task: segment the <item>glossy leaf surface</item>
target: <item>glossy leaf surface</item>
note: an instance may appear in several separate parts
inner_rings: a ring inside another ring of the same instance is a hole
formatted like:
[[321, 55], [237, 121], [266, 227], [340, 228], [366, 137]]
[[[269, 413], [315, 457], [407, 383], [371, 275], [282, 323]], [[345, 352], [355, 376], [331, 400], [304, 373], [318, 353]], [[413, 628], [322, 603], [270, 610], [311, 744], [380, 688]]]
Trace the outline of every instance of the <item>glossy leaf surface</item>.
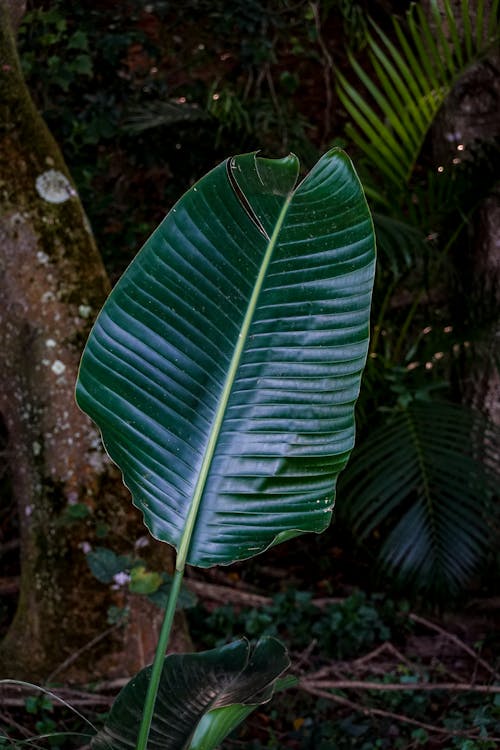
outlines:
[[215, 168], [183, 196], [145, 245], [112, 292], [95, 325], [83, 356], [77, 388], [77, 403], [99, 424], [107, 451], [122, 470], [124, 479], [153, 536], [177, 547], [181, 561], [204, 566], [247, 558], [299, 533], [324, 531], [331, 519], [337, 476], [346, 463], [354, 442], [354, 409], [367, 352], [370, 303], [374, 269], [374, 240], [372, 223], [360, 183], [347, 156], [336, 148], [322, 158], [297, 188], [298, 160], [293, 156], [274, 161], [250, 154], [234, 157]]
[[[240, 640], [216, 649], [195, 654], [170, 655], [165, 659], [148, 742], [150, 750], [186, 750], [194, 741], [193, 750], [211, 750], [258, 705], [271, 699], [275, 680], [289, 667], [289, 659], [283, 645], [274, 638], [262, 638], [251, 653], [248, 641]], [[139, 672], [121, 691], [114, 703], [104, 727], [93, 739], [91, 745], [92, 750], [128, 750], [135, 746], [151, 669], [147, 667]], [[222, 710], [229, 705], [233, 709], [227, 712]]]

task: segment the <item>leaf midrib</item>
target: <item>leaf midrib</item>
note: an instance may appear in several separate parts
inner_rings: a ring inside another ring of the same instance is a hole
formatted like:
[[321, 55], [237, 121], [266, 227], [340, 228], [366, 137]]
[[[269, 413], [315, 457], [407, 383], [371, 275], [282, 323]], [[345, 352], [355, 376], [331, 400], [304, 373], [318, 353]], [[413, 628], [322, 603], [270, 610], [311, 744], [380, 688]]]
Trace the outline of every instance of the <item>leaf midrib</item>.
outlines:
[[291, 191], [284, 202], [265, 252], [241, 328], [225, 381], [201, 465], [198, 477], [177, 552], [176, 570], [183, 572], [185, 566], [191, 541], [196, 524], [199, 508], [214, 455], [227, 406], [236, 376], [258, 301], [264, 282], [277, 242], [278, 238], [295, 191]]

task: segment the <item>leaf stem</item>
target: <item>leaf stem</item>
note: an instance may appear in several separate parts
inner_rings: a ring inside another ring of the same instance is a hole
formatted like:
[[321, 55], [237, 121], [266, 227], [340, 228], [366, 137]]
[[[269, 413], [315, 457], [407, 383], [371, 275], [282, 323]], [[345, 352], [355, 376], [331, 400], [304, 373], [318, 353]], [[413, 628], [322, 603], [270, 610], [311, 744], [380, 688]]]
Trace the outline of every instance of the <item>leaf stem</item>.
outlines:
[[176, 569], [172, 580], [172, 584], [156, 649], [149, 683], [144, 705], [143, 713], [137, 741], [136, 750], [146, 750], [148, 741], [151, 723], [153, 714], [166, 651], [172, 626], [177, 603], [182, 583], [184, 572], [184, 567], [180, 570]]

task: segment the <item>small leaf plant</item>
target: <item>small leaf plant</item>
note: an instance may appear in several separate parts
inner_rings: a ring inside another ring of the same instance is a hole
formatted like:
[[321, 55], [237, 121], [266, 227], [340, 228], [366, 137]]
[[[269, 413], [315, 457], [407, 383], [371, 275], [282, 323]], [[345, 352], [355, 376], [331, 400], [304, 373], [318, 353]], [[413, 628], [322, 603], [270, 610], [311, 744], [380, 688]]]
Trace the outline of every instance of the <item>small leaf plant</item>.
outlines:
[[154, 662], [136, 675], [119, 693], [103, 729], [92, 739], [93, 750], [162, 748], [166, 750], [212, 750], [258, 705], [269, 698], [290, 663], [284, 646], [274, 638], [264, 638], [252, 649], [245, 639], [202, 653], [165, 655], [186, 565], [208, 567], [246, 559], [305, 532], [323, 532], [331, 522], [337, 478], [353, 448], [355, 433], [354, 410], [367, 353], [375, 255], [373, 224], [360, 182], [347, 155], [336, 148], [326, 153], [300, 183], [298, 158], [267, 159], [252, 153], [228, 158], [187, 191], [157, 228], [112, 291], [96, 321], [83, 354], [76, 389], [77, 403], [99, 425], [106, 450], [122, 471], [123, 478], [153, 537], [176, 547], [176, 567]]

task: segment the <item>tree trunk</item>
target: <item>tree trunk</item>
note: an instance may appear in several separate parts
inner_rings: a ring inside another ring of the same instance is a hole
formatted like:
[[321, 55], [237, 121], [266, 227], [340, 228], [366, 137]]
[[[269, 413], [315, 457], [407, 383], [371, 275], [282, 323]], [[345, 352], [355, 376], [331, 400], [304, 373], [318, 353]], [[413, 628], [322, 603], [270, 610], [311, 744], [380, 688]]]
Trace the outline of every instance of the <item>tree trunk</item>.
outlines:
[[[474, 308], [475, 319], [474, 324], [479, 328], [489, 327], [487, 338], [477, 349], [474, 366], [465, 373], [463, 395], [468, 402], [481, 411], [496, 425], [500, 427], [500, 378], [498, 367], [500, 333], [498, 311], [500, 307], [500, 192], [497, 188], [482, 204], [469, 227], [468, 247], [460, 261], [459, 275], [463, 281], [461, 295], [469, 301], [468, 306]], [[468, 158], [468, 146], [481, 142], [492, 142], [500, 137], [500, 56], [498, 49], [494, 47], [486, 59], [471, 67], [460, 80], [445, 103], [434, 131], [433, 146], [437, 164], [450, 164], [453, 158]], [[470, 3], [470, 20], [473, 30], [477, 23], [477, 7]], [[453, 0], [456, 18], [460, 16], [460, 0]], [[438, 2], [441, 12], [444, 17], [443, 2]], [[492, 7], [490, 2], [485, 4], [488, 11]], [[463, 310], [463, 297], [458, 304]], [[428, 0], [426, 0], [427, 12], [430, 13]]]
[[[13, 494], [18, 506], [21, 550], [21, 581], [17, 613], [0, 650], [0, 675], [43, 680], [60, 664], [67, 664], [63, 672], [76, 678], [132, 673], [150, 660], [161, 615], [159, 609], [144, 616], [143, 598], [134, 606], [129, 626], [114, 629], [106, 636], [98, 636], [110, 630], [106, 615], [109, 605], [123, 604], [123, 595], [94, 580], [86, 564], [84, 550], [98, 544], [130, 551], [132, 540], [144, 532], [117, 470], [103, 452], [98, 431], [74, 403], [74, 390], [79, 358], [92, 321], [110, 287], [87, 220], [58, 147], [34, 105], [22, 77], [8, 14], [16, 2], [0, 0], [0, 358], [0, 415], [7, 438], [7, 461]], [[96, 539], [96, 528], [111, 530], [105, 541]], [[157, 557], [168, 553], [168, 547], [157, 545]], [[95, 647], [84, 648], [98, 637]]]

